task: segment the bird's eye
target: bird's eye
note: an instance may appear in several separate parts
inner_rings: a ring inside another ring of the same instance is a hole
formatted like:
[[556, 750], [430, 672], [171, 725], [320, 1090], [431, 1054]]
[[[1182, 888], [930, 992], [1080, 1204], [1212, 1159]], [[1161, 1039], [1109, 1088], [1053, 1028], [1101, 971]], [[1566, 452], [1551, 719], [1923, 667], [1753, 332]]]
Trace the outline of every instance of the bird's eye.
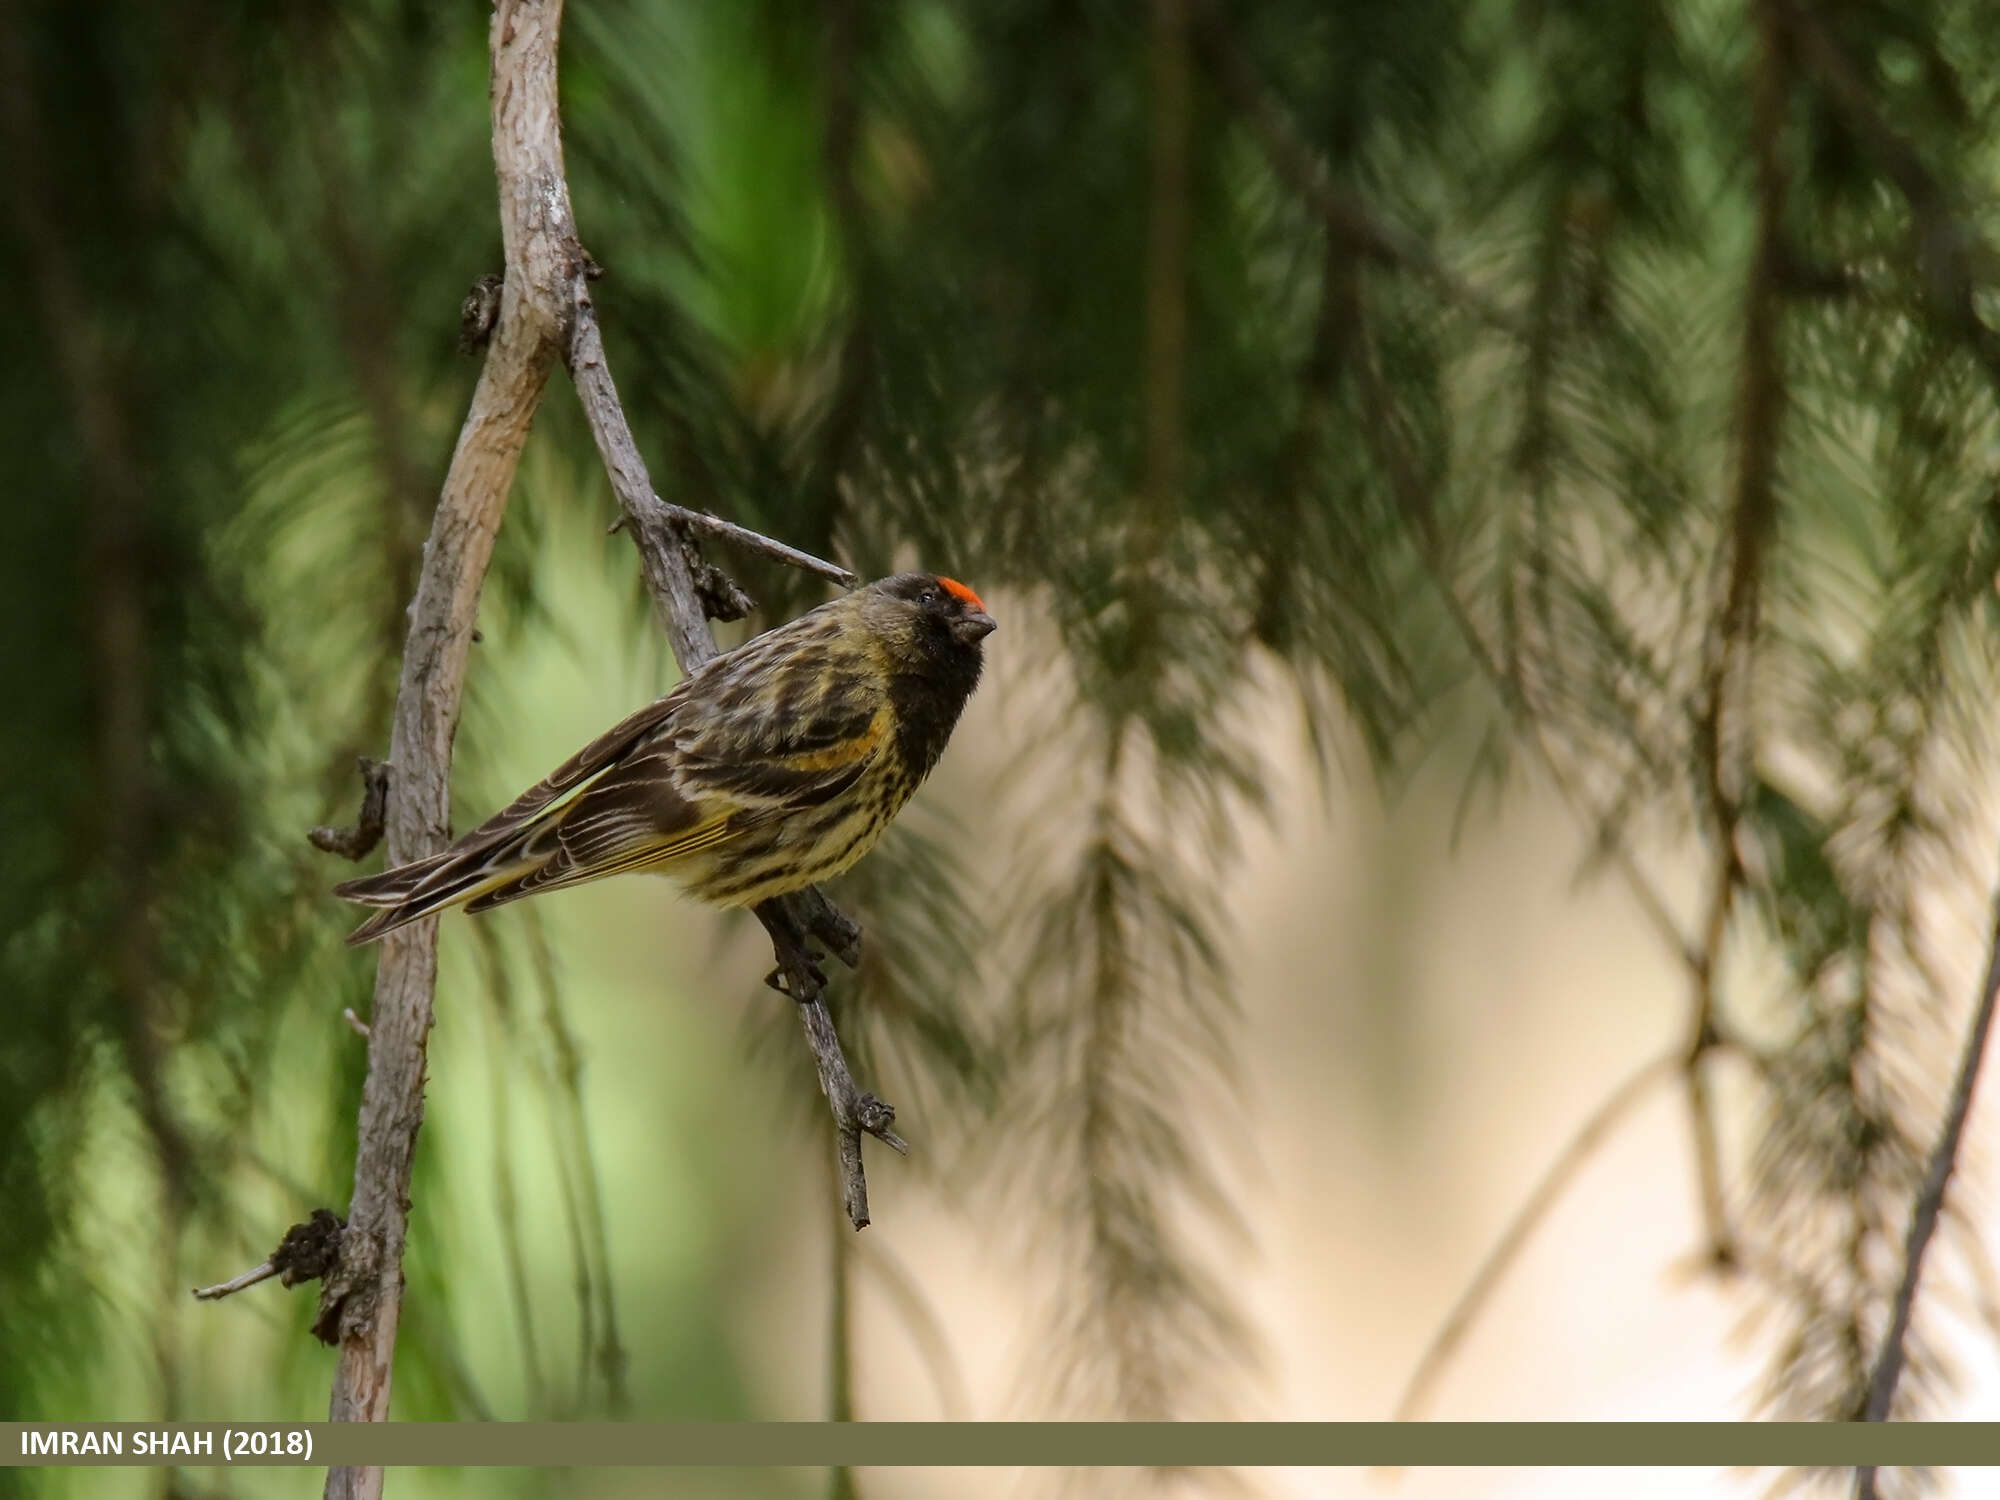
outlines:
[[935, 605], [939, 599], [935, 590], [925, 589], [919, 594], [918, 603], [927, 606]]

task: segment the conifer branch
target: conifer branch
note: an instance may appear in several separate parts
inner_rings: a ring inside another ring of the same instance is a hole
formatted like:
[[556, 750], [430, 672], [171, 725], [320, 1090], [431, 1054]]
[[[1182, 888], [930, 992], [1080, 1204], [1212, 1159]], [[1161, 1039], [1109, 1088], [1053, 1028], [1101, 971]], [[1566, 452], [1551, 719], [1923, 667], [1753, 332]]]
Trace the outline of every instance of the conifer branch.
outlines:
[[1703, 946], [1693, 970], [1688, 1035], [1681, 1061], [1681, 1083], [1688, 1114], [1696, 1177], [1697, 1201], [1703, 1226], [1705, 1259], [1716, 1269], [1726, 1269], [1738, 1263], [1738, 1252], [1729, 1222], [1721, 1169], [1720, 1148], [1714, 1101], [1706, 1074], [1707, 1057], [1718, 1043], [1717, 980], [1739, 873], [1732, 843], [1718, 859], [1710, 891], [1710, 907]]
[[[1742, 871], [1737, 845], [1741, 798], [1756, 755], [1747, 709], [1758, 639], [1765, 562], [1778, 517], [1777, 475], [1780, 444], [1788, 397], [1781, 355], [1788, 257], [1782, 228], [1788, 181], [1781, 148], [1788, 87], [1775, 4], [1761, 0], [1752, 7], [1757, 40], [1749, 83], [1755, 194], [1756, 236], [1745, 292], [1737, 410], [1737, 473], [1727, 549], [1728, 572], [1712, 627], [1697, 737], [1715, 857], [1700, 961], [1694, 973], [1692, 1022], [1683, 1076], [1708, 1254], [1717, 1266], [1733, 1264], [1734, 1254], [1722, 1184], [1714, 1103], [1703, 1064], [1715, 1027], [1717, 976]], [[1740, 748], [1728, 742], [1732, 701], [1744, 706]]]
[[2000, 253], [1955, 206], [1950, 192], [1912, 144], [1896, 128], [1860, 70], [1828, 29], [1818, 9], [1799, 0], [1768, 0], [1801, 65], [1904, 200], [1911, 213], [1911, 253], [1928, 309], [1965, 342], [1991, 382], [2000, 387], [2000, 335], [1978, 315], [1973, 293], [2000, 274]]
[[1224, 8], [1213, 0], [1194, 0], [1200, 59], [1228, 104], [1252, 135], [1277, 177], [1292, 189], [1325, 223], [1329, 234], [1359, 257], [1414, 274], [1480, 321], [1519, 339], [1529, 332], [1516, 314], [1498, 305], [1448, 270], [1421, 236], [1388, 221], [1358, 196], [1332, 181], [1322, 161], [1262, 78], [1234, 35]]
[[[1702, 953], [1684, 933], [1663, 893], [1624, 840], [1611, 837], [1608, 826], [1556, 753], [1543, 724], [1523, 695], [1519, 683], [1489, 646], [1452, 580], [1435, 527], [1435, 507], [1425, 482], [1397, 434], [1388, 392], [1370, 350], [1365, 348], [1356, 363], [1367, 417], [1362, 436], [1386, 475], [1416, 539], [1420, 563], [1446, 609], [1461, 643], [1543, 766], [1557, 794], [1595, 839], [1600, 853], [1612, 862], [1641, 910], [1667, 949], [1691, 974], [1700, 972]], [[1364, 343], [1368, 337], [1363, 305], [1358, 298], [1352, 303]]]
[[1365, 411], [1364, 438], [1388, 478], [1415, 536], [1420, 558], [1471, 657], [1550, 776], [1559, 797], [1593, 830], [1643, 911], [1693, 980], [1687, 1046], [1648, 1062], [1612, 1093], [1571, 1139], [1518, 1210], [1458, 1298], [1418, 1364], [1398, 1404], [1396, 1420], [1412, 1418], [1524, 1246], [1575, 1175], [1663, 1070], [1676, 1067], [1690, 1103], [1698, 1181], [1708, 1240], [1708, 1259], [1718, 1266], [1729, 1264], [1733, 1255], [1723, 1219], [1717, 1139], [1703, 1069], [1708, 1053], [1725, 1043], [1714, 1012], [1712, 980], [1728, 907], [1723, 898], [1712, 905], [1704, 946], [1698, 948], [1684, 936], [1667, 903], [1624, 840], [1613, 838], [1557, 755], [1541, 720], [1522, 696], [1519, 683], [1495, 657], [1457, 592], [1440, 552], [1430, 494], [1400, 436], [1389, 393], [1377, 367], [1361, 303], [1355, 303], [1362, 351], [1355, 362]]
[[840, 336], [832, 391], [825, 403], [807, 473], [805, 521], [810, 536], [831, 540], [842, 509], [841, 478], [853, 464], [862, 434], [870, 384], [878, 359], [873, 324], [879, 313], [875, 252], [870, 244], [855, 163], [860, 143], [860, 54], [865, 11], [859, 0], [821, 0], [823, 102], [821, 108], [821, 173], [849, 289], [846, 325]]
[[[1946, 1112], [1911, 1214], [1904, 1247], [1903, 1269], [1892, 1305], [1890, 1323], [1869, 1375], [1863, 1421], [1889, 1421], [1906, 1357], [1906, 1345], [1924, 1261], [1942, 1216], [1947, 1189], [1956, 1165], [2000, 995], [2000, 889], [1996, 890], [1989, 957], [1980, 994], [1969, 1026]], [[1873, 1467], [1857, 1468], [1856, 1500], [1876, 1500], [1876, 1476]]]

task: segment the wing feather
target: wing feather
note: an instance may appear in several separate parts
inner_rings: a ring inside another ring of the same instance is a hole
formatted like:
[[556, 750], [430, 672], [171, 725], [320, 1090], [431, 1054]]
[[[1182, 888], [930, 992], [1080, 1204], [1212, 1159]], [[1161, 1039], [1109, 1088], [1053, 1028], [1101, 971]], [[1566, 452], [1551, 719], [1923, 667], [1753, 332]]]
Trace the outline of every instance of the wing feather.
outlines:
[[756, 638], [685, 678], [671, 693], [622, 720], [441, 854], [335, 888], [346, 899], [386, 908], [349, 939], [360, 942], [454, 904], [479, 912], [521, 897], [631, 870], [662, 867], [790, 815], [823, 807], [851, 789], [892, 743], [894, 719], [882, 674], [871, 659], [865, 634], [845, 628], [852, 595]]

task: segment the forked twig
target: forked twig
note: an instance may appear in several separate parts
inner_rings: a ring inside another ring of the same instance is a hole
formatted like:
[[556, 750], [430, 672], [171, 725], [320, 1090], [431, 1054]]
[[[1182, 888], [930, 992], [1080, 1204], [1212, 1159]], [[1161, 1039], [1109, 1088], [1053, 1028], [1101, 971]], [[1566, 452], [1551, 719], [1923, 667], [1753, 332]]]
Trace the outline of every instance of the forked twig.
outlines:
[[847, 588], [854, 588], [860, 580], [851, 570], [703, 511], [694, 510], [663, 501], [659, 501], [668, 518], [688, 532], [723, 542], [754, 554], [764, 556], [811, 575], [823, 578]]

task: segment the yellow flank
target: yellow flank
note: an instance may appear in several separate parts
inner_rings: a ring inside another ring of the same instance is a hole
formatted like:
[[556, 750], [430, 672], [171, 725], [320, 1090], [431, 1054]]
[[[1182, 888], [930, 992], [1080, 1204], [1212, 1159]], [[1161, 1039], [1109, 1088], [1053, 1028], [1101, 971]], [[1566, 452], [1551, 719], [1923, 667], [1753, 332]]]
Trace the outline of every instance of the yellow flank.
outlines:
[[886, 705], [877, 710], [868, 727], [859, 735], [831, 746], [782, 758], [778, 763], [789, 769], [804, 771], [835, 770], [873, 756], [889, 733], [889, 712]]
[[876, 845], [897, 810], [908, 800], [908, 788], [890, 786], [889, 770], [878, 760], [841, 806], [818, 817], [759, 827], [746, 833], [746, 841], [735, 846], [725, 866], [707, 865], [667, 871], [700, 899], [725, 908], [750, 905], [836, 875], [851, 867]]

